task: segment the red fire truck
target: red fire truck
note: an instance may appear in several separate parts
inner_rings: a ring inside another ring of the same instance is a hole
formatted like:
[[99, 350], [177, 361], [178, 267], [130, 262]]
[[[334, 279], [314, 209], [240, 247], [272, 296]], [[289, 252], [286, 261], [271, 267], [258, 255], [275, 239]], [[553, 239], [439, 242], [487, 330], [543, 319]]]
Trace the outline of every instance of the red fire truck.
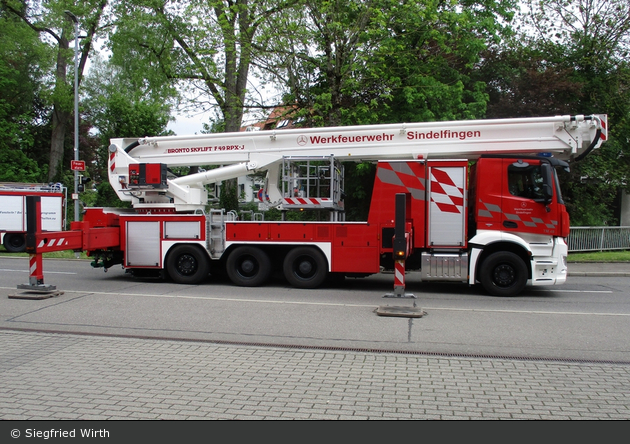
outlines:
[[65, 229], [67, 189], [60, 184], [1, 183], [0, 184], [0, 233], [2, 233], [2, 242], [6, 250], [13, 253], [25, 251], [26, 243], [25, 239], [26, 229], [26, 196], [41, 196], [41, 212], [42, 230], [53, 231], [59, 231]]
[[[600, 147], [607, 136], [607, 115], [572, 116], [372, 125], [110, 140], [109, 180], [120, 199], [131, 202], [133, 209], [87, 208], [82, 222], [73, 222], [69, 233], [37, 233], [30, 254], [64, 249], [83, 250], [95, 259], [92, 266], [108, 268], [117, 263], [132, 273], [157, 269], [178, 283], [201, 284], [217, 271], [225, 271], [235, 285], [262, 286], [275, 271], [281, 271], [290, 285], [300, 288], [315, 288], [332, 276], [367, 276], [389, 268], [399, 273], [418, 271], [423, 281], [452, 281], [481, 286], [491, 295], [510, 296], [518, 294], [526, 285], [539, 286], [563, 284], [566, 280], [569, 219], [561, 194], [556, 170]], [[325, 222], [238, 220], [222, 210], [209, 209], [207, 185], [262, 170], [267, 172], [264, 188], [259, 193], [261, 207], [285, 210], [326, 209], [330, 215]], [[344, 221], [343, 166], [347, 161], [369, 161], [378, 164], [367, 222]], [[170, 173], [171, 166], [216, 166], [178, 178]]]

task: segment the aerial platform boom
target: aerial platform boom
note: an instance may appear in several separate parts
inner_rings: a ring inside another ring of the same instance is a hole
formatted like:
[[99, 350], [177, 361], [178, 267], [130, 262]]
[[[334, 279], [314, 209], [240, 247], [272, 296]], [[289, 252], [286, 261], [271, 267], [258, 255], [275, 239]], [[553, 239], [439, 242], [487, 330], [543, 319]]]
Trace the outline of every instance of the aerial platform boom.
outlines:
[[[179, 211], [192, 211], [206, 206], [207, 194], [204, 185], [265, 170], [269, 173], [267, 194], [272, 202], [282, 197], [277, 185], [278, 169], [283, 158], [294, 156], [331, 157], [344, 161], [435, 159], [474, 159], [484, 154], [526, 154], [547, 153], [561, 159], [570, 160], [598, 147], [607, 138], [606, 115], [566, 116], [370, 125], [339, 127], [293, 129], [288, 130], [154, 137], [111, 140], [109, 172], [111, 185], [122, 200], [131, 201], [135, 208], [169, 208]], [[164, 171], [153, 174], [154, 180], [144, 183], [134, 183], [130, 177], [132, 166], [141, 164], [175, 166], [217, 166], [217, 168], [178, 178], [167, 178]]]

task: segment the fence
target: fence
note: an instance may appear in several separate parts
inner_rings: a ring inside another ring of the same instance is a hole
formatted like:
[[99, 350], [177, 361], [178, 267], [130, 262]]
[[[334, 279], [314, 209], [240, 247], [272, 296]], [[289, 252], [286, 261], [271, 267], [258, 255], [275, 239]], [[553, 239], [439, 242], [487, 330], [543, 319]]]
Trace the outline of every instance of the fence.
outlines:
[[630, 227], [571, 227], [568, 239], [568, 252], [616, 250], [625, 250], [630, 249]]

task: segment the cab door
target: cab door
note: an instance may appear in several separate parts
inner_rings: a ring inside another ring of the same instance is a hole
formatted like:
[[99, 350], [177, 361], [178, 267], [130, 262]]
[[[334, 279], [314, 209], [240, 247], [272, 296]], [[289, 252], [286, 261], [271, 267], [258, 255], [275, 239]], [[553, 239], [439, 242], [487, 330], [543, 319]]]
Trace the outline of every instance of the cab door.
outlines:
[[537, 159], [525, 158], [521, 159], [503, 159], [503, 195], [501, 208], [503, 229], [508, 231], [556, 236], [561, 225], [560, 224], [555, 193], [549, 177], [545, 178], [545, 172], [541, 166], [541, 161]]

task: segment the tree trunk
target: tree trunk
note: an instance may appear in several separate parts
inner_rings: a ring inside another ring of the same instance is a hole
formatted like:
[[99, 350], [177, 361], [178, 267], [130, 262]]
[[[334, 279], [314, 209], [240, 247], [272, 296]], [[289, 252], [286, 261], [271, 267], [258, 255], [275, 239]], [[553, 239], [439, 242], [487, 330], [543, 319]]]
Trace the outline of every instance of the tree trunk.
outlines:
[[51, 144], [48, 179], [49, 182], [57, 181], [56, 176], [63, 168], [63, 162], [65, 139], [66, 130], [72, 114], [66, 111], [61, 110], [59, 105], [55, 104], [53, 108]]
[[[64, 146], [66, 129], [72, 113], [64, 109], [63, 105], [56, 100], [53, 105], [52, 128], [48, 179], [50, 182], [55, 181], [60, 169], [64, 154]], [[57, 91], [67, 88], [67, 61], [69, 45], [65, 29], [59, 41], [59, 48], [57, 56], [57, 60], [55, 78], [55, 88]]]
[[[246, 84], [250, 61], [249, 51], [251, 40], [247, 42], [241, 42], [242, 46], [241, 59], [239, 60], [237, 56], [237, 52], [235, 47], [226, 45], [225, 84], [225, 100], [222, 108], [225, 124], [225, 132], [239, 132], [241, 128], [243, 115], [243, 106], [245, 98], [246, 88]], [[239, 207], [238, 179], [235, 178], [224, 181], [222, 189], [222, 195], [221, 204], [228, 210], [238, 211]]]

